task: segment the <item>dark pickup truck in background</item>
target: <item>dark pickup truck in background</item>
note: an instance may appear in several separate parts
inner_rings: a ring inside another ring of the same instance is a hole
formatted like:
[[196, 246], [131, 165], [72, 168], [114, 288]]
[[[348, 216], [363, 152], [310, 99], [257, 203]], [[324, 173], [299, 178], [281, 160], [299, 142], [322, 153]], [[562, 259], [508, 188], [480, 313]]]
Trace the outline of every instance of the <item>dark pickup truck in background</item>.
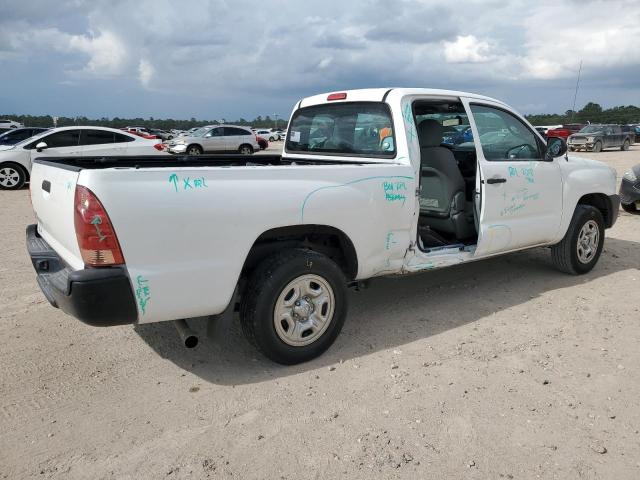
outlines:
[[620, 125], [607, 125], [591, 124], [586, 126], [577, 133], [570, 135], [567, 140], [568, 147], [572, 151], [580, 150], [582, 149], [588, 151], [599, 152], [607, 148], [619, 148], [624, 151], [628, 150], [635, 139], [635, 135], [629, 131], [625, 133]]

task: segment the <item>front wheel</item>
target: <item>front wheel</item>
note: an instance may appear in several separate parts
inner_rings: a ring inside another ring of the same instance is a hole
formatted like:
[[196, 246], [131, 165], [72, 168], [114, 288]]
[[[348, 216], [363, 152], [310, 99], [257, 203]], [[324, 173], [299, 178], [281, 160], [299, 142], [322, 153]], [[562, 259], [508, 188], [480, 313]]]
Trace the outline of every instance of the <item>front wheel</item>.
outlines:
[[635, 214], [638, 213], [638, 209], [637, 208], [636, 203], [624, 204], [623, 202], [621, 205], [623, 209], [624, 210], [629, 213]]
[[26, 173], [20, 166], [12, 164], [0, 165], [0, 189], [7, 190], [16, 190], [22, 188], [26, 181]]
[[605, 230], [603, 217], [600, 211], [594, 207], [586, 205], [578, 205], [575, 211], [569, 227], [562, 241], [551, 248], [553, 265], [559, 270], [574, 275], [587, 273], [594, 267], [600, 257], [604, 242]]
[[202, 148], [200, 146], [196, 145], [191, 145], [187, 150], [187, 154], [190, 155], [194, 156], [195, 155], [201, 155], [203, 152]]
[[602, 151], [602, 143], [599, 141], [597, 141], [594, 146], [592, 151], [598, 153]]
[[291, 365], [311, 360], [326, 351], [336, 339], [344, 323], [347, 310], [346, 278], [341, 269], [325, 255], [307, 249], [295, 249], [275, 254], [263, 261], [250, 276], [242, 299], [240, 313], [243, 332], [250, 343], [266, 356], [277, 363]]
[[621, 150], [624, 151], [628, 151], [629, 149], [630, 144], [628, 140], [625, 140], [622, 146], [621, 145]]

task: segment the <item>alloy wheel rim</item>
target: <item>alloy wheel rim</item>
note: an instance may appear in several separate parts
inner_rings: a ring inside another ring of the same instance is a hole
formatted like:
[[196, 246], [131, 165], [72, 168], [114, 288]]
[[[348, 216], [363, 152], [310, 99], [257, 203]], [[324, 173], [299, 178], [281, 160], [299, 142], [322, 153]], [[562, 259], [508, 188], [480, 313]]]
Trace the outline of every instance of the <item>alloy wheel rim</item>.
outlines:
[[20, 178], [19, 172], [15, 169], [10, 167], [5, 167], [0, 170], [0, 185], [7, 187], [12, 187], [16, 186], [19, 182]]
[[598, 225], [594, 220], [590, 220], [584, 224], [579, 233], [577, 241], [577, 253], [579, 261], [584, 264], [590, 263], [596, 255], [599, 244], [600, 233]]
[[308, 274], [297, 277], [286, 285], [282, 290], [275, 304], [273, 317], [274, 327], [279, 338], [288, 345], [296, 347], [306, 346], [318, 340], [326, 331], [333, 319], [335, 308], [335, 298], [333, 290], [328, 282], [322, 277], [312, 274]]

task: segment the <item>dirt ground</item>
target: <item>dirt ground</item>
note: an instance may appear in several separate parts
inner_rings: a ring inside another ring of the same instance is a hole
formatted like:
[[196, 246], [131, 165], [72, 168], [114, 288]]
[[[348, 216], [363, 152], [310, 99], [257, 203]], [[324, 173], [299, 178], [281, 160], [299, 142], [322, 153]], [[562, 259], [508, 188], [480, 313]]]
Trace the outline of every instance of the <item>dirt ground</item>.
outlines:
[[[235, 478], [244, 479], [428, 478], [447, 479], [640, 479], [640, 217], [621, 212], [616, 226], [608, 232], [603, 256], [594, 271], [579, 278], [555, 272], [544, 248], [406, 278], [377, 280], [366, 291], [350, 293], [350, 310], [344, 330], [333, 347], [318, 360], [294, 367], [277, 366], [257, 354], [243, 338], [237, 322], [191, 321], [203, 341], [193, 352], [182, 348], [172, 324], [101, 329], [86, 326], [50, 306], [39, 290], [24, 245], [24, 227], [34, 221], [27, 190], [0, 193], [0, 478], [127, 479]], [[640, 159], [640, 145], [630, 151], [580, 155], [605, 160], [621, 174]]]

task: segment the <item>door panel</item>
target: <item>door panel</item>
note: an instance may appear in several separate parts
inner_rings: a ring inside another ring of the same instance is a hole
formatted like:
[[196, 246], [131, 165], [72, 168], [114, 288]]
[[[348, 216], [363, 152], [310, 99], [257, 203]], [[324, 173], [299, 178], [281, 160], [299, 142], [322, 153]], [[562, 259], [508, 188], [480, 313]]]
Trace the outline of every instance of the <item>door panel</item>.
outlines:
[[472, 125], [479, 163], [481, 204], [479, 221], [480, 229], [476, 256], [482, 256], [547, 243], [554, 239], [560, 224], [562, 208], [562, 179], [557, 159], [551, 162], [543, 160], [545, 147], [538, 135], [519, 118], [500, 105], [483, 101], [468, 104], [472, 117]]
[[217, 152], [225, 150], [225, 142], [224, 131], [223, 127], [217, 127], [212, 129], [206, 134], [202, 141], [203, 145], [205, 151], [212, 152]]

